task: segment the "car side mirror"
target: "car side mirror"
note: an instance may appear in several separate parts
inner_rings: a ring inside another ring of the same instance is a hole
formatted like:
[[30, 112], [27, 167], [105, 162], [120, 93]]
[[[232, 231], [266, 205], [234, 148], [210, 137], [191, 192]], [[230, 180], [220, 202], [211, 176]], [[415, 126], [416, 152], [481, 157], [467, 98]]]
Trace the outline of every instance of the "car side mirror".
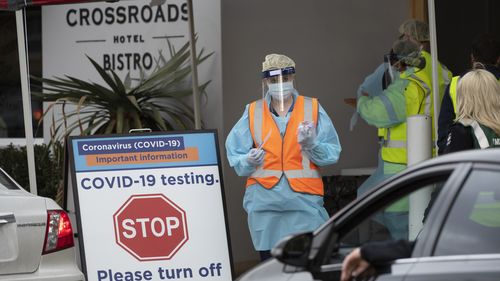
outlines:
[[308, 265], [309, 261], [309, 257], [311, 249], [313, 238], [313, 232], [306, 232], [286, 237], [282, 240], [276, 244], [276, 245], [271, 251], [272, 256], [285, 264], [290, 265], [304, 267]]

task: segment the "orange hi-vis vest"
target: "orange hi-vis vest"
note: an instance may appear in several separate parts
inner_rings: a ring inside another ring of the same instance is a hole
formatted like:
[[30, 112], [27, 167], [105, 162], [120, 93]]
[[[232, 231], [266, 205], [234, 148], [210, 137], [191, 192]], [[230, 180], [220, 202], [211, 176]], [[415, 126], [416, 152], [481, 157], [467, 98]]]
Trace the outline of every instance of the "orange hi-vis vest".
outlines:
[[269, 190], [278, 183], [284, 173], [292, 189], [296, 192], [307, 193], [317, 195], [324, 195], [322, 179], [318, 168], [315, 164], [311, 162], [306, 153], [302, 152], [301, 147], [297, 140], [297, 129], [302, 121], [312, 121], [317, 127], [318, 115], [318, 99], [301, 96], [297, 96], [286, 129], [284, 136], [281, 136], [279, 129], [274, 120], [267, 104], [263, 99], [253, 102], [249, 107], [249, 117], [250, 129], [253, 139], [255, 147], [259, 147], [264, 141], [262, 148], [265, 152], [263, 164], [256, 169], [249, 177], [246, 184], [247, 187], [253, 184], [258, 183]]

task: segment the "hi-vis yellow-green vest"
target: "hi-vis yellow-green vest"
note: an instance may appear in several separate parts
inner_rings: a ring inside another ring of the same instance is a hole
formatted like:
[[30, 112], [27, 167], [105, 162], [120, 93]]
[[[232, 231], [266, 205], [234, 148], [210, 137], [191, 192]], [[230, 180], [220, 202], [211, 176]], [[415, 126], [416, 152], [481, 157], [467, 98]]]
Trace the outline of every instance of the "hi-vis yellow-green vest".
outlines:
[[452, 78], [449, 88], [449, 92], [455, 115], [457, 112], [457, 100], [456, 102], [457, 94], [457, 86], [460, 76], [456, 76]]
[[[449, 86], [449, 92], [455, 114], [457, 113], [457, 85], [460, 78], [460, 76], [456, 76], [454, 77], [453, 77]], [[498, 81], [500, 84], [500, 79]]]
[[[422, 50], [421, 55], [425, 60], [425, 66], [421, 69], [415, 68], [415, 73], [411, 75], [404, 74], [400, 77], [408, 76], [409, 80], [418, 84], [425, 94], [420, 100], [415, 89], [411, 89], [411, 83], [406, 91], [405, 96], [407, 100], [407, 116], [419, 114], [424, 114], [434, 118], [433, 101], [432, 69], [431, 56], [428, 52]], [[389, 162], [403, 164], [407, 164], [406, 147], [406, 123], [402, 123], [395, 127], [391, 128], [381, 128], [378, 130], [379, 136], [383, 136], [384, 140], [382, 151], [382, 160]], [[444, 66], [438, 63], [438, 77], [440, 100], [442, 100], [446, 88], [452, 78], [452, 73]], [[434, 122], [432, 122], [432, 139], [434, 142]], [[434, 149], [432, 154], [435, 155]], [[422, 101], [425, 101], [423, 106]]]
[[[440, 101], [443, 98], [446, 88], [450, 82], [453, 76], [451, 71], [448, 70], [445, 66], [440, 63], [438, 63], [438, 67], [437, 68], [438, 72], [439, 94], [440, 94], [439, 99]], [[422, 70], [430, 80], [429, 82], [433, 81], [432, 80], [432, 61], [431, 54], [423, 50], [421, 51], [421, 55], [425, 60], [425, 65], [423, 69]], [[433, 88], [433, 86], [431, 83], [427, 84]]]
[[[432, 108], [433, 104], [432, 92], [430, 80], [426, 73], [416, 68], [416, 73], [409, 73], [405, 72], [400, 75], [401, 78], [409, 80], [409, 83], [404, 93], [406, 101], [406, 115], [408, 116], [420, 114], [424, 114], [433, 117], [433, 112]], [[389, 162], [403, 164], [407, 164], [407, 149], [406, 145], [407, 141], [406, 134], [406, 121], [395, 126], [385, 130], [384, 141], [381, 154], [384, 161]], [[434, 141], [434, 128], [432, 131], [432, 137]]]

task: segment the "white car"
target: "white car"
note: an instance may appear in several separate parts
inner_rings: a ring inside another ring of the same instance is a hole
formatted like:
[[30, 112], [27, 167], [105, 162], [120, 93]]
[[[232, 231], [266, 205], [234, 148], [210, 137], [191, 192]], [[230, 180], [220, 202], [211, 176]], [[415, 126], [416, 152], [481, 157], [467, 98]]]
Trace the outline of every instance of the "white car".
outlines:
[[74, 281], [86, 280], [76, 264], [73, 230], [67, 213], [52, 199], [36, 196], [24, 190], [8, 175], [0, 168], [0, 280], [11, 280], [15, 281], [26, 280]]

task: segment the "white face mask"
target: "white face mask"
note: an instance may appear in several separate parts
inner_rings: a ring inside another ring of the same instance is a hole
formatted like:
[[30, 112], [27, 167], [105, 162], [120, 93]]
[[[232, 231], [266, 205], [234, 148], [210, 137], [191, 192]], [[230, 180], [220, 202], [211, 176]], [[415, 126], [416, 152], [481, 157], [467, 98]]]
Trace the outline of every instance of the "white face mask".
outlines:
[[277, 83], [269, 83], [268, 86], [271, 96], [277, 98], [283, 96], [283, 98], [290, 96], [294, 89], [293, 82], [291, 81], [287, 81], [289, 82]]
[[284, 93], [278, 92], [270, 92], [271, 97], [275, 100], [284, 100], [288, 98], [291, 94], [291, 92], [282, 92]]

